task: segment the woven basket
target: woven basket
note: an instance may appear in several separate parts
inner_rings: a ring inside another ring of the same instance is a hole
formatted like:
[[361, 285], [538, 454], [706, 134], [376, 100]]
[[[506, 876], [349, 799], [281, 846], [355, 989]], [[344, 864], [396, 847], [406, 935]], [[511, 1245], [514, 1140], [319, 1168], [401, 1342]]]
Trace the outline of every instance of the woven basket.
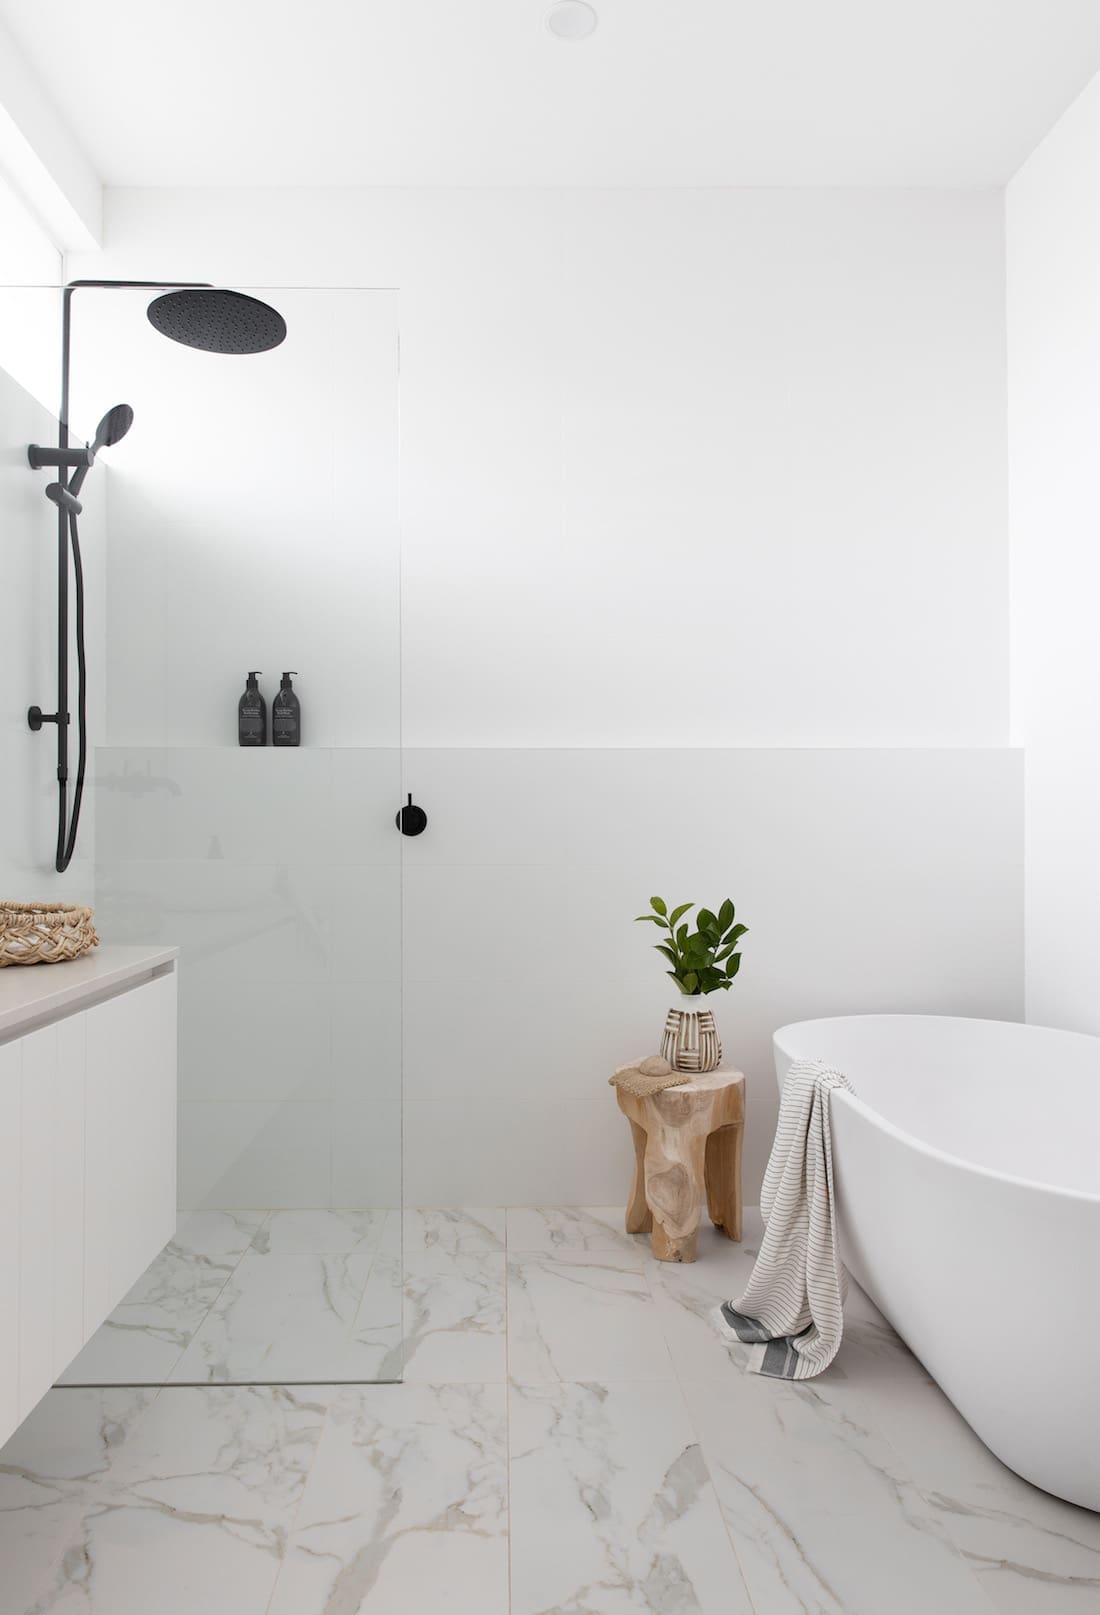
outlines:
[[96, 946], [99, 940], [93, 921], [93, 909], [80, 905], [33, 903], [0, 903], [0, 967], [62, 962], [74, 959]]

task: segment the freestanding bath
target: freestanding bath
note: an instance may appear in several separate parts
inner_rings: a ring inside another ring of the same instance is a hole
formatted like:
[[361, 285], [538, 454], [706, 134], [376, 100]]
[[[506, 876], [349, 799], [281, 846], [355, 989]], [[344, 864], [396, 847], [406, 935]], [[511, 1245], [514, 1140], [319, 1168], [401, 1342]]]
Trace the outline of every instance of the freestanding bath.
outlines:
[[1089, 1509], [1100, 1507], [1100, 1038], [1020, 1024], [944, 1017], [872, 1015], [808, 1021], [784, 1026], [773, 1037], [780, 1087], [794, 1058], [820, 1059], [847, 1075], [855, 1092], [832, 1094], [833, 1139], [842, 1255], [847, 1266], [987, 1446], [1009, 1467], [1039, 1487]]

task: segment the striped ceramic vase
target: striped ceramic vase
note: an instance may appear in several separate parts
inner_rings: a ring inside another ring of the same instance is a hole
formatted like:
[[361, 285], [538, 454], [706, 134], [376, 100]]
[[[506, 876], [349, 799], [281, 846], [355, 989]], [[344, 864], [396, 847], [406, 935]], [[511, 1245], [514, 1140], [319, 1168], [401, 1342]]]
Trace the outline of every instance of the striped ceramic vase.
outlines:
[[704, 997], [684, 995], [668, 1012], [660, 1052], [673, 1068], [683, 1072], [704, 1073], [717, 1069], [722, 1061], [722, 1047], [713, 1014]]

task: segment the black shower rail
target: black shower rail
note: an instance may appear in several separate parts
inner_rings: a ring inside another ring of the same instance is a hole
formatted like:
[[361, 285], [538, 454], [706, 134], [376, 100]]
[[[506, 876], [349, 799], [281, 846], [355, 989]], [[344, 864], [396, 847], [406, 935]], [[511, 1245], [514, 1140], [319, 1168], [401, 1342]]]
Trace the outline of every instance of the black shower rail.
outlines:
[[[99, 449], [119, 440], [128, 431], [134, 416], [128, 405], [117, 405], [102, 419], [93, 444], [83, 448], [71, 448], [69, 427], [72, 294], [79, 289], [146, 290], [161, 292], [148, 306], [148, 320], [163, 336], [206, 352], [255, 354], [278, 346], [288, 333], [283, 316], [260, 300], [232, 290], [215, 288], [211, 283], [101, 279], [77, 279], [63, 287], [60, 394], [57, 450], [31, 445], [27, 454], [31, 467], [54, 466], [73, 475], [46, 487], [47, 496], [58, 508], [57, 565], [57, 708], [49, 714], [36, 705], [28, 707], [28, 726], [38, 732], [49, 722], [57, 725], [58, 824], [55, 867], [59, 873], [68, 869], [75, 851], [83, 797], [87, 754], [87, 676], [85, 638], [85, 588], [77, 518], [83, 509], [77, 496]], [[70, 555], [74, 582], [77, 678], [78, 756], [71, 814], [69, 807], [69, 589]]]

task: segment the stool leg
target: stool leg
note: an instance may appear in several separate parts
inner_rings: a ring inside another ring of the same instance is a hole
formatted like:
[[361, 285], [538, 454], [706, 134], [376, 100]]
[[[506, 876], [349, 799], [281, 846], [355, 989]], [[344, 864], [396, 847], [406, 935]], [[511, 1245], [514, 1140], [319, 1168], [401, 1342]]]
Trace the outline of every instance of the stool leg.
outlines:
[[649, 1135], [645, 1159], [645, 1196], [653, 1216], [652, 1249], [657, 1260], [691, 1263], [696, 1260], [697, 1235], [704, 1187], [705, 1137], [680, 1128], [655, 1126]]
[[731, 1240], [740, 1241], [742, 1237], [742, 1202], [741, 1171], [744, 1123], [738, 1122], [719, 1129], [708, 1137], [706, 1145], [705, 1177], [709, 1216], [712, 1222], [723, 1230]]
[[635, 1153], [634, 1168], [625, 1222], [626, 1232], [632, 1234], [649, 1232], [652, 1227], [652, 1215], [647, 1204], [645, 1194], [645, 1155], [647, 1140], [646, 1131], [637, 1123], [630, 1119], [630, 1124]]

